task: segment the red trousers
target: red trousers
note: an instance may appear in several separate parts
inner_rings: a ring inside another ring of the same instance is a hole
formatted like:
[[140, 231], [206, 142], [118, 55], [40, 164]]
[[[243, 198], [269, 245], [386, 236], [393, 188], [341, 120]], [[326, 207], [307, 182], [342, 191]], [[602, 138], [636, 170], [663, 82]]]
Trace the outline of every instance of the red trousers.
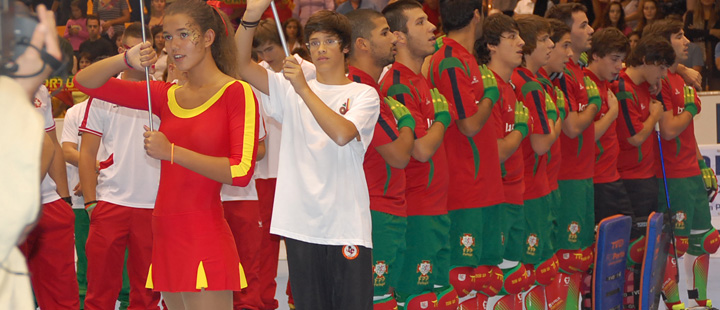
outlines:
[[33, 289], [38, 305], [41, 309], [79, 309], [79, 295], [77, 278], [75, 270], [74, 249], [74, 224], [75, 216], [70, 206], [60, 199], [43, 205], [42, 210], [38, 224], [28, 236], [26, 240], [20, 247], [27, 260]]
[[87, 293], [85, 301], [85, 310], [98, 310], [114, 309], [117, 298], [122, 286], [123, 278], [122, 274], [126, 248], [128, 253], [127, 267], [130, 284], [129, 305], [128, 310], [152, 309], [157, 310], [161, 294], [145, 288], [152, 254], [152, 209], [145, 209], [126, 207], [102, 201], [91, 211], [90, 226], [86, 245], [87, 265]]
[[256, 179], [256, 185], [259, 201], [259, 208], [260, 218], [262, 222], [262, 235], [260, 249], [258, 253], [258, 276], [260, 284], [260, 295], [264, 306], [263, 310], [271, 310], [276, 309], [280, 306], [275, 298], [277, 285], [275, 280], [277, 276], [279, 254], [280, 240], [279, 236], [270, 234], [270, 228], [276, 184], [276, 178], [269, 179]]
[[227, 201], [223, 202], [225, 218], [229, 225], [234, 237], [239, 257], [244, 270], [248, 285], [246, 288], [239, 292], [233, 292], [233, 309], [238, 310], [244, 309], [261, 310], [263, 306], [260, 295], [260, 289], [258, 275], [259, 260], [263, 259], [258, 254], [260, 249], [262, 229], [261, 228], [262, 223], [259, 216], [259, 204], [257, 200], [248, 200], [244, 201]]

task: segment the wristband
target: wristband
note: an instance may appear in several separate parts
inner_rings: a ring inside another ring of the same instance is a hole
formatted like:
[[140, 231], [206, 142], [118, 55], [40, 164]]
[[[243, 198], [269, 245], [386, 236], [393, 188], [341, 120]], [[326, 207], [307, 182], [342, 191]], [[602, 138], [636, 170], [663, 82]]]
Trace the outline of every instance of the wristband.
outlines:
[[128, 61], [127, 54], [128, 51], [126, 50], [124, 53], [124, 62], [129, 69], [134, 69], [129, 63]]
[[171, 164], [174, 164], [174, 148], [175, 144], [173, 142], [171, 145], [171, 158], [170, 160]]
[[704, 159], [698, 159], [699, 168], [702, 170], [703, 169], [707, 169], [708, 167]]
[[698, 114], [698, 110], [696, 105], [693, 103], [692, 103], [685, 104], [684, 109], [684, 110], [688, 112], [694, 117]]
[[96, 200], [92, 200], [94, 201], [86, 202], [84, 205], [85, 210], [89, 211], [96, 207], [96, 206], [98, 202]]
[[448, 111], [443, 111], [435, 113], [435, 121], [443, 124], [446, 130], [450, 125], [451, 121], [451, 117]]
[[240, 25], [246, 30], [249, 28], [256, 28], [259, 24], [260, 20], [259, 20], [252, 22], [248, 22], [243, 19], [240, 20]]
[[61, 199], [65, 201], [68, 205], [72, 206], [72, 201], [71, 197], [62, 197]]
[[416, 125], [415, 119], [412, 116], [408, 114], [400, 118], [397, 123], [398, 129], [405, 127], [406, 127], [410, 128], [414, 133]]
[[520, 133], [521, 133], [523, 139], [528, 136], [529, 130], [527, 123], [517, 123], [519, 124], [514, 124], [513, 129], [514, 130], [519, 132]]

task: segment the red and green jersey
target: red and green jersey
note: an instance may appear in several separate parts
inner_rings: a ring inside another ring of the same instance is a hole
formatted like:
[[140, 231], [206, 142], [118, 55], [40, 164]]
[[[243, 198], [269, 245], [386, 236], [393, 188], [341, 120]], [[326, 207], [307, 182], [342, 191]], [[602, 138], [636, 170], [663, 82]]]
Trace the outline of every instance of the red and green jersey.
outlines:
[[[515, 106], [517, 99], [515, 92], [512, 85], [506, 82], [499, 76], [496, 73], [495, 76], [500, 94], [500, 98], [493, 108], [492, 113], [496, 126], [497, 139], [503, 139], [514, 130], [515, 118]], [[506, 203], [521, 205], [523, 204], [523, 196], [525, 189], [523, 180], [524, 172], [522, 146], [519, 146], [517, 150], [501, 164], [502, 179]]]
[[551, 133], [552, 122], [548, 119], [546, 111], [545, 93], [543, 87], [531, 71], [523, 67], [519, 67], [514, 70], [512, 77], [512, 82], [515, 86], [515, 92], [518, 99], [522, 101], [529, 111], [530, 118], [528, 122], [529, 132], [529, 137], [522, 142], [522, 148], [524, 164], [524, 179], [525, 187], [524, 200], [530, 200], [545, 196], [550, 193], [546, 168], [547, 168], [547, 153], [539, 155], [534, 151], [530, 142], [530, 137], [534, 134], [547, 134]]
[[[428, 162], [421, 162], [412, 158], [405, 169], [406, 183], [407, 215], [436, 215], [447, 214], [448, 184], [448, 166], [445, 151], [441, 145]], [[396, 61], [381, 82], [381, 99], [389, 95], [406, 106], [413, 116], [416, 122], [415, 133], [416, 139], [423, 138], [434, 121], [435, 115], [429, 84], [423, 76], [414, 72], [406, 66]]]
[[[594, 183], [607, 183], [617, 181], [620, 177], [617, 168], [617, 160], [619, 152], [618, 140], [616, 130], [616, 122], [614, 121], [606, 131], [596, 142], [595, 154]], [[583, 73], [596, 83], [602, 101], [601, 110], [595, 115], [594, 122], [600, 119], [609, 111], [607, 92], [609, 85], [607, 81], [601, 80], [591, 71], [585, 68]]]
[[[451, 174], [448, 197], [448, 209], [452, 210], [485, 207], [499, 204], [505, 201], [497, 144], [495, 119], [490, 116], [480, 131], [472, 137], [465, 136], [454, 123], [447, 129], [444, 140], [444, 144]], [[428, 73], [431, 83], [448, 99], [450, 112], [454, 119], [463, 119], [473, 116], [478, 110], [477, 105], [483, 96], [484, 90], [481, 73], [474, 56], [461, 45], [452, 39], [445, 37], [441, 48], [432, 56]]]
[[[394, 168], [388, 165], [375, 148], [384, 145], [395, 140], [399, 136], [395, 119], [389, 106], [381, 102], [380, 107], [380, 114], [376, 123], [373, 138], [367, 151], [366, 150], [363, 166], [368, 186], [370, 201], [370, 209], [372, 210], [399, 216], [406, 216], [405, 185], [405, 170]], [[369, 75], [363, 71], [349, 65], [348, 76], [352, 81], [365, 84], [374, 87], [379, 92], [379, 86], [375, 80]]]
[[625, 72], [626, 71], [622, 71], [617, 81], [611, 86], [619, 102], [619, 113], [616, 124], [618, 142], [620, 150], [618, 157], [617, 169], [622, 179], [641, 179], [650, 178], [655, 176], [654, 160], [654, 148], [655, 140], [651, 135], [638, 147], [632, 145], [626, 140], [635, 135], [644, 128], [643, 123], [650, 115], [649, 107], [651, 101], [651, 97], [648, 84], [635, 85]]
[[[697, 144], [694, 133], [694, 126], [692, 119], [683, 132], [674, 139], [670, 140], [661, 139], [662, 143], [663, 156], [665, 161], [666, 174], [668, 178], [685, 178], [695, 176], [700, 174], [700, 170], [697, 162], [696, 149]], [[659, 100], [663, 102], [666, 111], [670, 109], [673, 111], [673, 115], [680, 115], [684, 110], [685, 103], [684, 98], [684, 93], [685, 81], [676, 73], [668, 72], [667, 77], [662, 82], [662, 88]], [[656, 177], [662, 177], [661, 165], [659, 156], [656, 156]], [[698, 112], [700, 112], [700, 100], [696, 95], [695, 100], [698, 107]]]
[[[551, 191], [558, 189], [558, 178], [562, 157], [561, 152], [561, 139], [556, 139], [551, 148], [548, 154], [547, 173], [549, 186]], [[557, 100], [557, 95], [553, 84], [544, 68], [540, 68], [538, 72], [537, 78], [541, 83], [546, 93], [549, 93], [553, 100]]]
[[[594, 124], [590, 124], [582, 133], [575, 138], [570, 138], [563, 133], [560, 136], [562, 151], [562, 164], [560, 168], [559, 180], [580, 180], [592, 178], [594, 174], [595, 149], [594, 138]], [[571, 61], [567, 63], [565, 71], [561, 74], [553, 79], [553, 83], [561, 89], [565, 95], [567, 110], [571, 112], [582, 112], [588, 107], [588, 97], [584, 83], [584, 76], [582, 68], [576, 63]]]

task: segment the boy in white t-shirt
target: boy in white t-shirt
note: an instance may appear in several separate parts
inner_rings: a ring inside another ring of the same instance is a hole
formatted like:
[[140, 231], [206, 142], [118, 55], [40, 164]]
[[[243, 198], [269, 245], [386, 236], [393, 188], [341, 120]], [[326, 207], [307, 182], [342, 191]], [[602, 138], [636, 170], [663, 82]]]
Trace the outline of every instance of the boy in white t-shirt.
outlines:
[[269, 4], [268, 0], [250, 1], [236, 36], [239, 53], [240, 76], [270, 98], [262, 102], [265, 112], [283, 125], [276, 194], [270, 232], [286, 237], [290, 278], [295, 304], [298, 309], [371, 309], [373, 294], [371, 252], [372, 244], [368, 189], [363, 169], [363, 158], [372, 138], [374, 126], [379, 114], [379, 96], [373, 87], [349, 81], [345, 74], [345, 59], [349, 49], [351, 34], [350, 23], [345, 16], [329, 11], [319, 11], [309, 19], [305, 29], [307, 45], [317, 70], [317, 80], [306, 81], [299, 64], [294, 57], [286, 57], [282, 73], [274, 73], [263, 68], [251, 60], [250, 44], [259, 19]]
[[[143, 309], [157, 309], [161, 294], [145, 289], [152, 251], [152, 239], [151, 220], [160, 177], [160, 162], [148, 156], [140, 142], [148, 122], [148, 112], [126, 108], [98, 99], [91, 99], [87, 105], [79, 130], [84, 134], [80, 150], [79, 171], [85, 206], [90, 216], [90, 226], [86, 249], [88, 264], [87, 276], [88, 286], [84, 309], [113, 309], [122, 285], [122, 274], [125, 251], [129, 251], [127, 264], [130, 283], [130, 304]], [[133, 46], [142, 42], [142, 31], [139, 22], [128, 27], [123, 36], [123, 45]], [[143, 79], [142, 73], [130, 69], [124, 71], [119, 78], [138, 81]], [[107, 160], [101, 161], [96, 171], [96, 160], [100, 144], [108, 154]], [[153, 126], [159, 126], [160, 119], [153, 114]]]
[[[257, 189], [260, 219], [262, 223], [261, 244], [258, 256], [263, 259], [256, 260], [259, 284], [259, 292], [264, 307], [261, 309], [274, 309], [278, 308], [278, 301], [274, 298], [277, 287], [275, 280], [277, 273], [280, 243], [280, 237], [270, 234], [270, 228], [277, 177], [282, 125], [277, 121], [268, 117], [264, 110], [260, 109], [261, 116], [264, 120], [265, 129], [267, 133], [265, 139], [266, 155], [263, 159], [258, 158], [255, 173], [255, 182]], [[275, 21], [271, 19], [266, 19], [261, 21], [254, 34], [252, 43], [253, 49], [261, 60], [259, 64], [266, 69], [281, 73], [285, 56]], [[315, 65], [295, 54], [293, 55], [300, 65], [307, 80], [315, 79], [316, 75]], [[264, 100], [269, 100], [266, 95], [256, 91], [257, 98], [260, 103]]]

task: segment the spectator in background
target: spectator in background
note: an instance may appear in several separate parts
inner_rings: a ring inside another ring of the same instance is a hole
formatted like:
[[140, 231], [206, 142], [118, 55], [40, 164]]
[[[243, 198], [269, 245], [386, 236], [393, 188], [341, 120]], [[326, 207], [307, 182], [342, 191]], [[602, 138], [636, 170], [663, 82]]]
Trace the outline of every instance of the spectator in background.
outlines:
[[[110, 41], [113, 45], [113, 49], [114, 51], [112, 55], [108, 55], [111, 56], [116, 54], [120, 52], [119, 51], [123, 46], [122, 42], [122, 38], [124, 33], [124, 31], [120, 31], [122, 32], [116, 32], [110, 39]], [[96, 61], [98, 60], [93, 60]]]
[[715, 54], [714, 52], [715, 58], [715, 66], [717, 70], [720, 70], [720, 43], [718, 43], [715, 48]]
[[64, 35], [63, 37], [69, 40], [73, 48], [73, 51], [78, 52], [81, 43], [88, 39], [89, 35], [88, 34], [86, 23], [87, 23], [86, 16], [86, 12], [80, 8], [80, 0], [73, 0], [71, 6], [72, 16], [67, 22]]
[[86, 21], [86, 25], [88, 33], [88, 39], [79, 45], [79, 53], [86, 52], [92, 55], [92, 59], [102, 56], [111, 56], [117, 54], [117, 49], [113, 48], [113, 44], [109, 41], [101, 36], [101, 23], [99, 17], [95, 15], [88, 15]]
[[301, 25], [305, 25], [309, 17], [314, 13], [321, 10], [328, 10], [333, 11], [335, 7], [334, 0], [297, 0], [295, 3], [295, 7], [293, 11], [293, 17], [299, 19], [301, 23]]
[[439, 6], [439, 0], [426, 0], [422, 2], [423, 6], [423, 11], [428, 15], [428, 21], [437, 27], [435, 34], [438, 35], [445, 32], [442, 29], [440, 17]]
[[642, 16], [635, 30], [642, 31], [645, 26], [657, 20], [662, 18], [661, 14], [658, 9], [658, 6], [656, 0], [644, 0], [642, 3]]
[[625, 20], [629, 27], [633, 29], [636, 28], [642, 13], [639, 9], [640, 0], [624, 0], [620, 3], [623, 5], [623, 9], [625, 14]]
[[[151, 32], [154, 42], [154, 48], [157, 55], [158, 59], [154, 66], [155, 71], [153, 74], [156, 80], [165, 80], [163, 77], [167, 67], [168, 61], [168, 54], [165, 50], [165, 41], [163, 35], [163, 27], [160, 25], [156, 25], [151, 28]], [[153, 7], [154, 3], [158, 1], [158, 0], [153, 0]], [[164, 3], [164, 0], [159, 0]]]
[[298, 48], [303, 49], [305, 48], [304, 43], [304, 36], [302, 26], [299, 20], [295, 18], [291, 18], [284, 22], [283, 25], [284, 33], [286, 38], [289, 50], [293, 51]]
[[684, 28], [686, 37], [696, 44], [700, 46], [708, 60], [706, 69], [702, 71], [703, 81], [703, 87], [706, 89], [720, 89], [720, 71], [712, 65], [712, 61], [710, 61], [714, 53], [713, 49], [720, 40], [720, 7], [717, 0], [694, 0], [694, 5], [692, 10], [687, 12], [685, 17]]
[[[151, 28], [158, 26], [163, 26], [163, 19], [166, 2], [165, 0], [151, 0], [150, 21], [149, 19], [148, 26]], [[154, 40], [157, 42], [157, 39]]]
[[[108, 39], [109, 38], [113, 37], [114, 33], [124, 31], [125, 27], [124, 24], [130, 21], [130, 12], [128, 6], [128, 1], [124, 0], [93, 0], [93, 14], [98, 16], [101, 20], [102, 34], [106, 34]], [[134, 12], [139, 11], [133, 7]], [[131, 1], [130, 2], [135, 3], [138, 1]]]
[[680, 63], [699, 72], [702, 72], [705, 63], [704, 58], [704, 53], [702, 48], [699, 44], [690, 43], [688, 46], [688, 58]]
[[628, 36], [627, 34], [630, 44], [630, 50], [634, 49], [641, 37], [641, 32], [639, 31], [632, 31]]
[[625, 17], [625, 13], [622, 6], [621, 2], [611, 2], [607, 7], [601, 16], [598, 17], [592, 27], [598, 30], [604, 28], [613, 27], [618, 29], [626, 36], [630, 34], [633, 30], [626, 24]]
[[337, 6], [336, 11], [337, 12], [344, 15], [348, 13], [357, 9], [370, 9], [380, 12], [385, 6], [378, 2], [386, 2], [382, 0], [378, 1], [372, 0], [348, 0]]

